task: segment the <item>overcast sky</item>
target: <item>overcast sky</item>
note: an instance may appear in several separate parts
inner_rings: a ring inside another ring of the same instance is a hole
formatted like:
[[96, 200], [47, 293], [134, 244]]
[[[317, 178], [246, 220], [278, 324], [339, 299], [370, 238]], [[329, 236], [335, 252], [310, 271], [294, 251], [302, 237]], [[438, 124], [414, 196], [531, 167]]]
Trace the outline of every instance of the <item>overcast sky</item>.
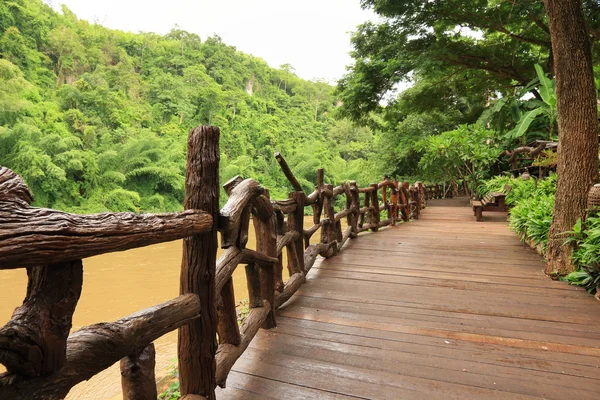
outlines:
[[296, 69], [297, 75], [305, 79], [324, 79], [333, 83], [345, 73], [345, 67], [353, 61], [348, 54], [350, 50], [350, 33], [359, 24], [367, 20], [377, 20], [373, 12], [360, 9], [360, 0], [160, 0], [104, 0], [100, 1], [82, 0], [50, 0], [56, 9], [63, 3], [80, 18], [99, 23], [107, 27], [133, 32], [144, 31], [164, 34], [177, 24], [183, 29], [198, 34], [204, 39], [215, 32], [229, 45], [233, 45], [239, 50], [264, 59], [271, 67], [277, 67], [288, 62]]

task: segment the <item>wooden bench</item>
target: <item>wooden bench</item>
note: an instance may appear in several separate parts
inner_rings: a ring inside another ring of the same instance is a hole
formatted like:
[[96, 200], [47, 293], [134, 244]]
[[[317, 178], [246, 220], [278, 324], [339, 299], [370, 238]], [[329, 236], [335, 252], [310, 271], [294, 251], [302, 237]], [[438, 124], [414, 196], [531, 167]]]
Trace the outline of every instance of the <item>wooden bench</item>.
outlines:
[[483, 217], [482, 215], [483, 211], [508, 212], [508, 207], [506, 204], [506, 197], [513, 188], [509, 185], [505, 185], [503, 192], [490, 192], [480, 200], [472, 200], [471, 203], [473, 210], [475, 216], [477, 221], [483, 221]]

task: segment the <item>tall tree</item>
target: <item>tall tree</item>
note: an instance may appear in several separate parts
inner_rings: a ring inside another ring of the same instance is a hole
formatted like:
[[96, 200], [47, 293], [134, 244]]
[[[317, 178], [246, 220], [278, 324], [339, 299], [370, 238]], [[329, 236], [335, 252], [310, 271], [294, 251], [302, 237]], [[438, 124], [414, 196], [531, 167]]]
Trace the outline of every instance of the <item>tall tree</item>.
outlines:
[[598, 128], [596, 96], [593, 72], [591, 45], [581, 0], [544, 0], [549, 24], [556, 75], [556, 92], [557, 96], [559, 140], [557, 173], [558, 178], [554, 210], [548, 248], [548, 262], [545, 273], [552, 274], [565, 274], [573, 270], [570, 247], [564, 244], [564, 232], [571, 230], [577, 219], [584, 215], [588, 189], [598, 180]]
[[[468, 81], [471, 85], [484, 86], [495, 92], [509, 92], [516, 86], [526, 86], [536, 75], [533, 65], [539, 62], [546, 71], [553, 72], [551, 43], [542, 0], [433, 0], [425, 1], [403, 0], [361, 0], [363, 7], [373, 9], [382, 19], [377, 23], [369, 22], [362, 24], [352, 38], [354, 64], [339, 85], [346, 115], [358, 120], [379, 107], [380, 100], [400, 82], [410, 80], [417, 74], [444, 74], [443, 80]], [[599, 15], [600, 6], [596, 0], [583, 0], [586, 27], [594, 40], [600, 40]], [[596, 57], [600, 55], [595, 49]]]

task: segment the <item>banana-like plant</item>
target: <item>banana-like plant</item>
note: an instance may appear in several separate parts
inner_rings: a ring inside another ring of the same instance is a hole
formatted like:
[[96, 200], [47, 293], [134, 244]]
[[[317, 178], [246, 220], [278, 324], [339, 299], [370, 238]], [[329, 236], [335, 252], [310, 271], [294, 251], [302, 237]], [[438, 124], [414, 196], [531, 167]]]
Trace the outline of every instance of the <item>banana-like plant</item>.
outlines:
[[553, 139], [558, 114], [557, 111], [557, 101], [555, 89], [555, 81], [547, 77], [540, 65], [535, 64], [535, 69], [538, 77], [533, 82], [537, 81], [539, 84], [539, 94], [543, 101], [535, 100], [530, 101], [537, 107], [521, 115], [521, 116], [514, 129], [506, 133], [505, 137], [508, 139], [517, 139], [523, 137], [527, 132], [531, 124], [538, 116], [542, 115], [547, 117], [549, 121], [549, 133], [548, 137], [551, 141]]

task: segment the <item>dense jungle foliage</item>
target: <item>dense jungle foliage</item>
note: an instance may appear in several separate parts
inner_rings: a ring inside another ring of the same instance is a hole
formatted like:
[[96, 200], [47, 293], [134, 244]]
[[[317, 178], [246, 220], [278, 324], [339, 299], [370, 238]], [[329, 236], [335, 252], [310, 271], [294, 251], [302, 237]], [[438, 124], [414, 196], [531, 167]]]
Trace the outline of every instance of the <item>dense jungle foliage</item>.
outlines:
[[[352, 38], [354, 64], [339, 82], [338, 92], [342, 101], [341, 114], [372, 128], [376, 139], [374, 143], [384, 173], [395, 176], [415, 176], [427, 180], [445, 179], [462, 180], [469, 165], [458, 166], [463, 159], [476, 157], [483, 176], [470, 176], [474, 182], [511, 167], [501, 162], [493, 168], [487, 161], [490, 152], [468, 147], [469, 135], [446, 134], [446, 138], [434, 138], [443, 133], [456, 130], [461, 125], [479, 125], [489, 130], [487, 143], [498, 154], [538, 139], [555, 139], [557, 135], [557, 112], [553, 78], [554, 72], [549, 29], [543, 2], [535, 0], [501, 1], [439, 0], [425, 1], [361, 0], [362, 7], [373, 10], [380, 18], [378, 22], [368, 21], [358, 26]], [[597, 1], [584, 0], [582, 4], [590, 39], [594, 44], [600, 40], [600, 6]], [[597, 87], [600, 80], [600, 46], [592, 47]], [[458, 139], [462, 153], [455, 151], [450, 156], [446, 150]], [[452, 171], [436, 171], [431, 165], [452, 164]], [[473, 132], [480, 133], [480, 128], [470, 128]], [[431, 146], [422, 146], [423, 140]], [[480, 135], [473, 138], [479, 143]], [[409, 89], [399, 90], [409, 84]], [[428, 160], [422, 161], [424, 154]]]
[[304, 186], [310, 191], [316, 179], [316, 167], [325, 167], [326, 181], [338, 183], [346, 179], [356, 179], [364, 183], [378, 180], [381, 176], [367, 161], [374, 140], [369, 128], [357, 128], [347, 120], [334, 118], [338, 102], [329, 84], [299, 79], [288, 64], [278, 69], [271, 68], [261, 59], [240, 52], [213, 36], [203, 41], [196, 35], [176, 28], [166, 35], [147, 33], [134, 34], [105, 28], [79, 19], [64, 6], [60, 14], [40, 0], [9, 0], [0, 3], [0, 165], [7, 166], [23, 176], [35, 196], [35, 205], [79, 212], [92, 212], [104, 210], [135, 211], [170, 211], [182, 208], [187, 132], [198, 124], [212, 124], [221, 128], [221, 178], [222, 182], [238, 174], [259, 180], [275, 197], [285, 198], [290, 190], [273, 157], [274, 151], [282, 152]]

